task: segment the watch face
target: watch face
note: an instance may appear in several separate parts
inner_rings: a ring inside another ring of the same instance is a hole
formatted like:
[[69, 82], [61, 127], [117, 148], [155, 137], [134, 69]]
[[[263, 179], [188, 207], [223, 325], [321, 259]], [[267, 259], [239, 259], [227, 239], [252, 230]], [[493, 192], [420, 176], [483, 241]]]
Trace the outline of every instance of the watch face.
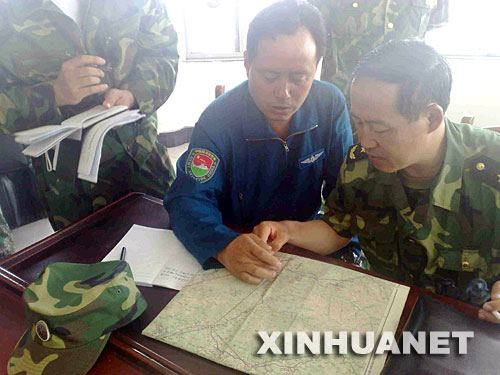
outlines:
[[36, 323], [36, 333], [40, 340], [44, 341], [45, 342], [50, 340], [50, 336], [51, 336], [49, 328], [46, 322], [42, 320], [41, 320]]

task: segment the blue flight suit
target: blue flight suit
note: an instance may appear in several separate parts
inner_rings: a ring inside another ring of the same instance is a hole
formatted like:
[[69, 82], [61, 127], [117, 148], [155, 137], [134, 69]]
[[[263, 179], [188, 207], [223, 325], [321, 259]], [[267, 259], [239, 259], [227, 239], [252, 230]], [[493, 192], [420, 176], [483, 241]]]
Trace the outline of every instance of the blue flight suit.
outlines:
[[[223, 249], [240, 234], [222, 224], [229, 223], [241, 228], [250, 228], [265, 220], [283, 220], [287, 219], [304, 221], [316, 218], [321, 205], [321, 191], [326, 198], [336, 183], [338, 172], [348, 149], [352, 144], [352, 134], [344, 97], [334, 85], [324, 82], [314, 81], [306, 100], [291, 119], [288, 137], [284, 140], [278, 137], [257, 107], [249, 92], [246, 81], [217, 99], [204, 111], [195, 127], [188, 150], [182, 155], [177, 164], [177, 177], [165, 198], [164, 205], [169, 214], [174, 233], [203, 266], [208, 267], [207, 260]], [[325, 184], [322, 192], [323, 180]]]

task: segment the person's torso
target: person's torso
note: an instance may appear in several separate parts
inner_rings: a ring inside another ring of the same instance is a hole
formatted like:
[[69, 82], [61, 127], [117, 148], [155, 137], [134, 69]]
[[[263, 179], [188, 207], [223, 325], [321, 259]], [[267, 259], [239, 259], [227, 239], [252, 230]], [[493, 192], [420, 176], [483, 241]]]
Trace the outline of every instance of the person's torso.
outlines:
[[[140, 29], [145, 0], [108, 0], [104, 1], [82, 0], [80, 5], [81, 27], [49, 0], [43, 0], [35, 8], [25, 0], [10, 2], [7, 14], [4, 14], [3, 22], [8, 20], [9, 26], [1, 25], [7, 31], [0, 38], [0, 85], [9, 86], [30, 86], [50, 82], [56, 79], [63, 63], [80, 55], [95, 55], [105, 59], [107, 65], [112, 67], [112, 72], [106, 72], [101, 82], [112, 88], [119, 88], [122, 81], [126, 80], [134, 66], [137, 49], [136, 36]], [[141, 165], [147, 159], [156, 140], [156, 114], [151, 114], [139, 122], [112, 129], [105, 139], [105, 149], [109, 139], [113, 137], [123, 145], [123, 149]], [[101, 93], [86, 97], [79, 104], [60, 107], [60, 113], [48, 125], [60, 123], [68, 118], [102, 103], [105, 95]], [[27, 125], [17, 124], [17, 127], [30, 128], [29, 118], [25, 118]], [[43, 166], [43, 162], [36, 161], [38, 172]], [[103, 153], [102, 163], [106, 163], [108, 153]], [[138, 139], [148, 140], [139, 144]], [[64, 163], [65, 158], [60, 158], [60, 162]]]
[[[238, 97], [237, 102], [227, 103], [231, 110], [232, 119], [205, 130], [209, 135], [226, 131], [224, 137], [220, 137], [224, 150], [225, 179], [223, 192], [219, 204], [224, 221], [251, 227], [263, 220], [282, 220], [287, 219], [306, 220], [318, 214], [321, 203], [321, 188], [326, 175], [327, 160], [332, 150], [332, 138], [335, 109], [337, 91], [324, 84], [315, 82], [310, 94], [302, 106], [292, 119], [288, 137], [282, 140], [273, 132], [249, 95], [246, 83], [236, 88], [237, 95], [229, 93], [227, 98]], [[321, 104], [318, 98], [320, 92], [326, 93]], [[343, 150], [333, 150], [339, 153]]]
[[107, 83], [112, 87], [117, 87], [122, 79], [130, 73], [137, 46], [135, 38], [139, 30], [142, 12], [140, 1], [122, 1], [108, 0], [104, 2], [96, 1], [81, 1], [81, 17], [82, 27], [80, 28], [74, 20], [65, 14], [52, 2], [44, 0], [38, 8], [29, 7], [24, 0], [12, 3], [7, 16], [10, 25], [6, 30], [6, 35], [1, 36], [0, 55], [0, 67], [10, 73], [4, 75], [9, 81], [0, 84], [21, 84], [32, 85], [56, 79], [63, 62], [80, 55], [93, 55], [102, 57], [114, 70], [110, 73], [106, 73], [102, 83]]
[[[440, 182], [449, 186], [445, 189], [431, 188], [430, 202], [424, 199], [424, 204], [411, 208], [402, 181], [394, 174], [389, 175], [377, 171], [367, 159], [360, 160], [346, 167], [350, 174], [361, 178], [344, 186], [348, 211], [352, 213], [351, 228], [352, 235], [357, 235], [372, 269], [377, 272], [412, 284], [430, 288], [456, 298], [465, 299], [464, 292], [473, 280], [478, 278], [487, 279], [500, 274], [500, 217], [499, 213], [500, 185], [500, 140], [491, 132], [492, 142], [484, 141], [484, 133], [477, 138], [478, 130], [464, 132], [465, 159], [462, 170], [455, 170], [444, 164], [444, 179]], [[433, 203], [433, 199], [449, 203], [449, 208]], [[443, 197], [431, 197], [439, 192], [446, 192]], [[451, 290], [450, 282], [456, 289]]]
[[323, 14], [326, 14], [326, 26], [328, 34], [328, 43], [324, 59], [321, 79], [334, 83], [347, 95], [352, 72], [360, 59], [370, 51], [383, 42], [393, 39], [399, 39], [416, 38], [423, 39], [428, 26], [432, 10], [436, 7], [437, 0], [364, 0], [352, 1], [342, 0], [340, 1], [329, 1], [325, 4], [321, 5]]

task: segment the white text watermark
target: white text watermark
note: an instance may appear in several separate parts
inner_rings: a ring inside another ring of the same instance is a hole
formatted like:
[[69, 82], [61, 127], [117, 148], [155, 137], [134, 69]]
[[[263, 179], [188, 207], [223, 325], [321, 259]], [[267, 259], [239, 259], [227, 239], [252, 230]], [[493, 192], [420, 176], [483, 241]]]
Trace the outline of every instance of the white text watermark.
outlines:
[[259, 331], [258, 335], [263, 343], [257, 352], [258, 356], [268, 353], [278, 355], [309, 354], [336, 354], [343, 355], [350, 353], [363, 355], [372, 353], [377, 354], [382, 354], [390, 352], [394, 354], [411, 354], [412, 350], [418, 354], [451, 354], [452, 340], [456, 340], [458, 354], [467, 354], [467, 340], [474, 337], [474, 331], [442, 331], [418, 332], [416, 337], [410, 332], [403, 332], [399, 343], [395, 338], [393, 332], [382, 332], [380, 339], [376, 341], [374, 332], [354, 332], [340, 331], [336, 333], [329, 331], [322, 332], [314, 331], [309, 333], [302, 331], [295, 332], [287, 331], [283, 332], [275, 331], [270, 334], [264, 331]]

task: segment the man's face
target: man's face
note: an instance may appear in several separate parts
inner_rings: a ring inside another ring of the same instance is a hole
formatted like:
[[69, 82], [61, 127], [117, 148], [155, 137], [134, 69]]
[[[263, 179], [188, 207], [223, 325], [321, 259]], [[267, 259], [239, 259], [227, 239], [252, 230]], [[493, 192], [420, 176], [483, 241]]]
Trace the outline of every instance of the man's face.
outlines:
[[399, 85], [368, 79], [361, 78], [353, 82], [351, 90], [351, 116], [354, 122], [361, 143], [370, 160], [376, 168], [384, 172], [389, 173], [404, 169], [410, 175], [414, 175], [410, 172], [420, 166], [429, 150], [429, 129], [427, 117], [422, 115], [415, 121], [410, 121], [399, 112], [396, 106], [396, 101]]
[[245, 55], [245, 67], [247, 71], [249, 91], [257, 106], [271, 126], [288, 124], [291, 118], [304, 102], [310, 90], [316, 70], [316, 47], [313, 37], [307, 29], [300, 27], [294, 35], [279, 35], [274, 38], [268, 38], [260, 40], [257, 47], [256, 55], [252, 61], [248, 61], [247, 55]]

